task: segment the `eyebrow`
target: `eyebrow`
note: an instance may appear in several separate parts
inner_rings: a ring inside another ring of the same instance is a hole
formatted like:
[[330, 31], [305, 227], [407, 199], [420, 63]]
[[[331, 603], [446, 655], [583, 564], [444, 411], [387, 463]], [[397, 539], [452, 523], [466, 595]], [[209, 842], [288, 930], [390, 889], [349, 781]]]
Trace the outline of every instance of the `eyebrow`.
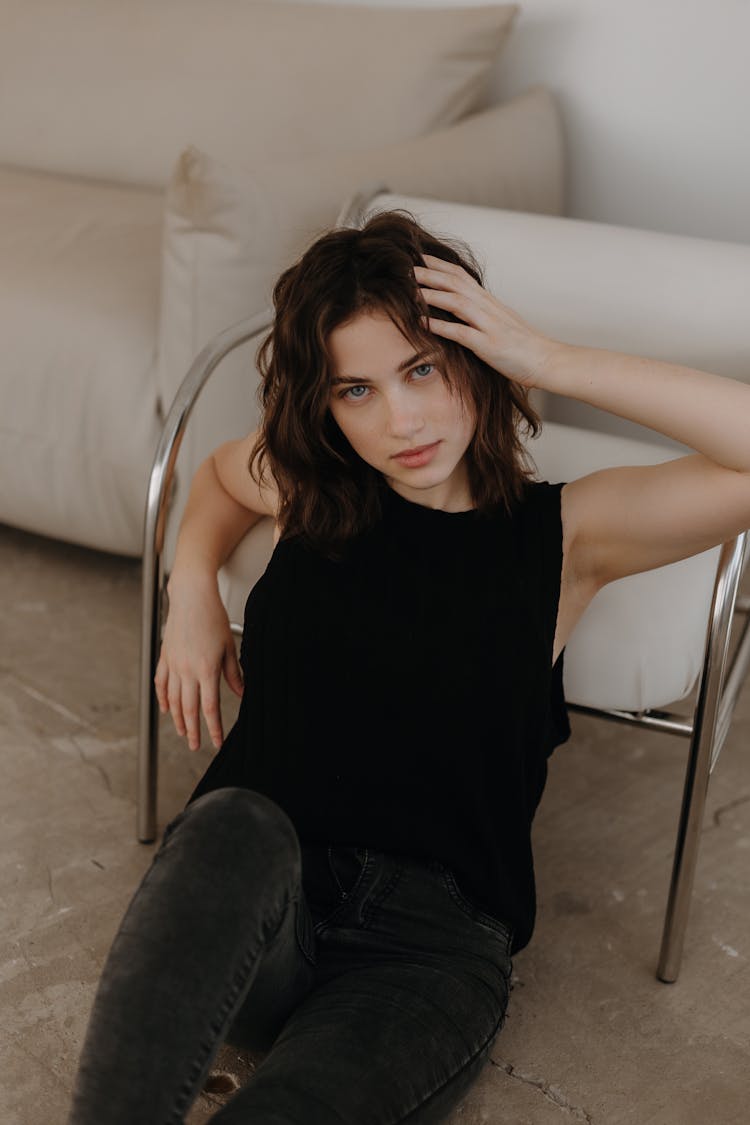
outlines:
[[[340, 375], [332, 378], [330, 385], [334, 386], [350, 384], [357, 385], [370, 383], [373, 381], [362, 376], [344, 375]], [[417, 361], [425, 357], [433, 354], [429, 348], [413, 355], [401, 363], [397, 369], [400, 372], [411, 366]]]

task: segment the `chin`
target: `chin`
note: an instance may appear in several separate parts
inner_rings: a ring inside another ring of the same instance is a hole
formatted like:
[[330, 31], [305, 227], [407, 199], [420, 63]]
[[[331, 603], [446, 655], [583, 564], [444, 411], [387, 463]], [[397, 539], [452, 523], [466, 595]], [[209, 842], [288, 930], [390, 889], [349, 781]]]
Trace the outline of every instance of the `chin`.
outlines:
[[394, 478], [405, 484], [417, 489], [428, 489], [436, 487], [446, 483], [449, 479], [450, 474], [443, 472], [429, 472], [430, 466], [424, 466], [422, 470], [417, 469], [413, 470], [408, 470], [401, 475], [391, 474]]

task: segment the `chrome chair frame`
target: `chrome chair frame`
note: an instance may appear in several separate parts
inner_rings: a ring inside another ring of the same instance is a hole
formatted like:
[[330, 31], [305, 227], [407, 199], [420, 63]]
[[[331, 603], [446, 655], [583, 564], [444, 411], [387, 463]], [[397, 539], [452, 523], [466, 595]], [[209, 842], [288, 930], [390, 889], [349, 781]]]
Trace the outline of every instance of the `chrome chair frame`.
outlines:
[[[568, 704], [570, 711], [688, 738], [689, 744], [682, 802], [656, 978], [669, 984], [678, 978], [694, 880], [709, 779], [725, 741], [739, 694], [750, 666], [750, 597], [738, 597], [739, 585], [747, 558], [750, 531], [724, 543], [718, 563], [709, 617], [702, 670], [697, 683], [697, 701], [691, 717], [655, 709], [631, 712]], [[152, 842], [156, 835], [156, 814], [159, 714], [154, 687], [154, 677], [160, 648], [165, 589], [163, 550], [169, 497], [178, 452], [191, 412], [214, 370], [226, 355], [272, 325], [271, 308], [238, 323], [217, 335], [197, 356], [184, 379], [169, 410], [156, 451], [149, 482], [144, 527], [137, 789], [137, 838], [144, 843]], [[336, 225], [353, 225], [371, 194], [389, 190], [383, 184], [353, 195], [342, 210]], [[727, 668], [734, 616], [744, 617], [731, 665]], [[232, 632], [242, 634], [242, 625], [232, 622]]]

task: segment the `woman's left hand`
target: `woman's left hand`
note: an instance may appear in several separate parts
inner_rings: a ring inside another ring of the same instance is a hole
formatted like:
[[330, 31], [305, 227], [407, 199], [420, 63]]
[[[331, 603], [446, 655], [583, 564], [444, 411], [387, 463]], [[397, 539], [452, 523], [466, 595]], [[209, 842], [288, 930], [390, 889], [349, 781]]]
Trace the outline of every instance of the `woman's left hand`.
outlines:
[[539, 376], [546, 355], [555, 342], [535, 330], [511, 309], [486, 290], [461, 266], [430, 255], [421, 255], [426, 266], [414, 266], [414, 272], [424, 303], [450, 311], [464, 323], [426, 317], [426, 326], [432, 333], [455, 341], [471, 350], [481, 359], [500, 373], [527, 388], [539, 386]]

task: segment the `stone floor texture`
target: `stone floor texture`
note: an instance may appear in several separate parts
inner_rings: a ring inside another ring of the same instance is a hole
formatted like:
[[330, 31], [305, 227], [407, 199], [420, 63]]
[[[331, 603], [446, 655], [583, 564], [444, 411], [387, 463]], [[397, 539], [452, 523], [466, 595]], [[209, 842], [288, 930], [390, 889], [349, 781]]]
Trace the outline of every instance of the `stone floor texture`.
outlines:
[[[683, 782], [687, 741], [572, 714], [573, 738], [555, 753], [534, 830], [539, 902], [537, 930], [531, 945], [516, 957], [509, 1016], [484, 1069], [450, 1121], [520, 1125], [745, 1125], [750, 1116], [750, 687], [745, 685], [726, 745], [711, 781], [682, 969], [677, 984], [657, 982], [655, 971]], [[4, 1125], [63, 1125], [88, 1016], [101, 967], [128, 902], [158, 845], [138, 844], [134, 830], [140, 563], [0, 527], [0, 596], [3, 644], [0, 656], [0, 754], [2, 761], [0, 864], [0, 1122]], [[158, 834], [181, 807], [212, 756], [206, 746], [193, 756], [163, 720]], [[217, 1058], [209, 1084], [189, 1115], [189, 1125], [207, 1121], [237, 1085], [249, 1080], [257, 1059], [224, 1047]], [[225, 691], [225, 720], [231, 720], [231, 696]]]

